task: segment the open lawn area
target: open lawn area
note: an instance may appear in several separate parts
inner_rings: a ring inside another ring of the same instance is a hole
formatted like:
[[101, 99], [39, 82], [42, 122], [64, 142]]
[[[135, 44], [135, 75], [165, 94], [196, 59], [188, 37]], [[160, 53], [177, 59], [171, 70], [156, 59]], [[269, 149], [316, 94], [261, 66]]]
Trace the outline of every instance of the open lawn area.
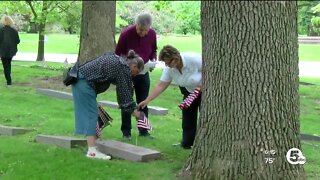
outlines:
[[[45, 44], [45, 52], [48, 53], [77, 54], [79, 50], [79, 35], [57, 34], [47, 34], [47, 40]], [[201, 53], [201, 36], [199, 35], [188, 36], [178, 35], [159, 35], [157, 43], [158, 45], [158, 53], [163, 46], [169, 44], [174, 46], [178, 48], [181, 52], [186, 51], [192, 51]], [[320, 44], [299, 44], [299, 59], [302, 61], [316, 61], [320, 62], [320, 54], [319, 52], [320, 48]], [[33, 34], [19, 33], [21, 42], [18, 46], [19, 52], [30, 52], [37, 53], [38, 41], [38, 34]], [[116, 35], [116, 42], [118, 39], [118, 35]]]
[[[35, 136], [39, 134], [60, 135], [74, 136], [74, 121], [73, 102], [44, 96], [36, 93], [36, 87], [47, 88], [71, 92], [70, 87], [63, 86], [61, 79], [63, 64], [59, 63], [48, 63], [48, 68], [43, 68], [40, 62], [18, 62], [14, 61], [12, 67], [13, 86], [9, 88], [5, 86], [2, 64], [0, 68], [1, 77], [0, 82], [0, 125], [31, 128], [35, 131], [22, 135], [13, 137], [7, 136], [0, 136], [0, 180], [32, 179], [96, 179], [165, 180], [176, 179], [175, 175], [185, 162], [192, 150], [185, 150], [171, 145], [180, 141], [181, 135], [181, 112], [178, 106], [182, 99], [178, 86], [171, 86], [157, 99], [149, 105], [169, 108], [169, 115], [163, 116], [150, 115], [150, 120], [154, 129], [151, 133], [157, 138], [151, 139], [137, 136], [136, 125], [133, 120], [132, 139], [129, 143], [157, 150], [162, 153], [162, 159], [146, 163], [133, 162], [117, 159], [109, 161], [93, 160], [85, 157], [86, 148], [80, 148], [69, 150], [47, 145], [35, 143]], [[312, 83], [315, 85], [300, 85], [301, 133], [320, 135], [320, 78], [299, 78], [304, 82]], [[304, 166], [310, 180], [320, 179], [320, 142], [302, 142], [302, 151], [307, 160]], [[102, 133], [102, 138], [123, 141], [120, 129], [120, 111], [116, 109], [105, 108], [114, 119], [112, 127], [106, 127]], [[98, 96], [98, 100], [116, 101], [114, 86], [106, 92]], [[151, 74], [151, 90], [160, 77], [162, 69], [155, 69]], [[74, 43], [69, 50], [62, 53], [71, 53], [76, 50], [76, 36], [67, 40]], [[55, 42], [56, 47], [64, 46], [68, 43], [62, 43], [64, 38], [60, 38], [60, 43]], [[169, 43], [169, 39], [163, 38], [161, 43]], [[54, 42], [55, 36], [49, 36], [49, 41]], [[21, 45], [21, 49], [27, 47]], [[61, 51], [67, 49], [61, 47]]]

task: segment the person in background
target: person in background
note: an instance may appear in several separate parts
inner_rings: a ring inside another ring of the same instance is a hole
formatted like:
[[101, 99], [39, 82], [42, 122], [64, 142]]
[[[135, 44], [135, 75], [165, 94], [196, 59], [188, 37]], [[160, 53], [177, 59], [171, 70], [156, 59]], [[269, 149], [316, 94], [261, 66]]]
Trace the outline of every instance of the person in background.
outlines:
[[[188, 52], [180, 53], [177, 49], [169, 45], [165, 45], [159, 54], [159, 61], [163, 61], [166, 66], [163, 71], [160, 80], [154, 88], [154, 89], [146, 99], [138, 104], [138, 108], [142, 108], [146, 106], [149, 102], [153, 100], [158, 96], [174, 81], [178, 84], [184, 100], [191, 94], [191, 93], [201, 91], [202, 67], [202, 58], [200, 54]], [[198, 95], [190, 104], [190, 106], [183, 107], [182, 112], [182, 139], [180, 143], [173, 145], [178, 145], [186, 149], [190, 149], [194, 142], [197, 126], [198, 111], [199, 111], [201, 100], [201, 95]]]
[[116, 87], [117, 99], [119, 106], [123, 111], [133, 115], [137, 118], [141, 115], [136, 109], [136, 104], [133, 99], [133, 95], [132, 78], [138, 74], [143, 70], [144, 66], [143, 60], [133, 51], [129, 51], [128, 56], [125, 58], [118, 56], [112, 52], [104, 54], [80, 66], [78, 70], [78, 78], [76, 83], [72, 84], [72, 90], [74, 103], [75, 117], [75, 133], [78, 134], [86, 135], [87, 139], [88, 150], [86, 156], [92, 158], [107, 160], [111, 159], [111, 157], [98, 151], [95, 142], [97, 138], [96, 133], [96, 128], [98, 117], [98, 113], [97, 94], [104, 92], [109, 88], [110, 84], [114, 84]]
[[20, 39], [17, 30], [13, 28], [14, 23], [11, 17], [6, 15], [2, 18], [2, 22], [3, 26], [0, 30], [0, 55], [2, 63], [4, 69], [4, 73], [6, 80], [8, 88], [12, 85], [11, 72], [11, 63], [13, 56], [15, 56], [17, 52], [17, 46], [20, 42]]
[[[116, 54], [121, 56], [126, 55], [129, 50], [132, 49], [143, 59], [144, 63], [148, 62], [150, 60], [155, 60], [156, 58], [157, 42], [156, 37], [156, 33], [151, 27], [152, 19], [150, 14], [146, 13], [141, 13], [136, 17], [135, 24], [127, 27], [121, 32], [115, 51]], [[147, 72], [144, 74], [140, 74], [134, 77], [133, 81], [135, 93], [137, 104], [143, 100], [148, 96], [150, 87], [150, 82], [149, 73]], [[131, 121], [131, 115], [123, 110], [121, 114], [122, 120], [121, 130], [123, 134], [123, 138], [131, 141], [131, 128], [132, 130]], [[141, 136], [153, 138], [149, 133], [147, 129], [142, 128], [138, 128], [140, 137]], [[142, 110], [148, 118], [148, 108], [146, 105]]]

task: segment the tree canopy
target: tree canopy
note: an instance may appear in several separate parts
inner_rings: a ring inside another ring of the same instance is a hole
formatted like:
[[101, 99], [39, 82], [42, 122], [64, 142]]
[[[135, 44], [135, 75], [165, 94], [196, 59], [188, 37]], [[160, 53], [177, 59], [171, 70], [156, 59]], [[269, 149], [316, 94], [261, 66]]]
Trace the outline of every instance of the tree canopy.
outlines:
[[[192, 34], [196, 34], [200, 33], [200, 1], [116, 1], [116, 29], [118, 33], [126, 26], [134, 23], [135, 16], [142, 11], [146, 11], [152, 14], [153, 20], [153, 28], [160, 34], [169, 33]], [[52, 31], [52, 25], [59, 26], [64, 31], [68, 33], [79, 33], [80, 31], [81, 7], [82, 1], [48, 1], [56, 8], [49, 13], [48, 12], [46, 31], [48, 32]], [[39, 13], [41, 10], [41, 1], [0, 1], [0, 15], [7, 14], [12, 15], [17, 24], [19, 31], [32, 32], [38, 31], [35, 26], [36, 19], [34, 14], [26, 2], [32, 3], [34, 7], [35, 12]], [[298, 1], [298, 26], [300, 35], [320, 35], [320, 1]]]

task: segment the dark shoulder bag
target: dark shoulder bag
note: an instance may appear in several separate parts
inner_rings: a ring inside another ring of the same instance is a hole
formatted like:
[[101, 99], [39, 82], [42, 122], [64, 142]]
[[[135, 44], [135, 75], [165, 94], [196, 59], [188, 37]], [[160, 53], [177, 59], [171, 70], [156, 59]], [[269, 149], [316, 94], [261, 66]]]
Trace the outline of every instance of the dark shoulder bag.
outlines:
[[77, 76], [79, 67], [78, 62], [72, 67], [70, 67], [64, 70], [63, 75], [63, 84], [66, 86], [68, 86], [75, 83], [77, 80]]

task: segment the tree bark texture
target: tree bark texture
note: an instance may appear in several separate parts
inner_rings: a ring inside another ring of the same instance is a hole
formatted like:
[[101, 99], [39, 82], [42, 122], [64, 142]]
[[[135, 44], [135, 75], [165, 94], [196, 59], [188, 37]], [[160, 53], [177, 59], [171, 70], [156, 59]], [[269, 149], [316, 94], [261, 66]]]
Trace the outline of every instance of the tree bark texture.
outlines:
[[[303, 165], [290, 165], [286, 158], [287, 151], [292, 148], [301, 148], [300, 140], [299, 109], [299, 103], [298, 50], [297, 17], [297, 2], [284, 1], [280, 2], [260, 1], [201, 1], [201, 15], [203, 67], [203, 83], [202, 106], [195, 144], [193, 151], [180, 174], [180, 179], [240, 179], [247, 180], [270, 179], [305, 179]], [[274, 158], [273, 162], [266, 162], [267, 158]], [[269, 154], [273, 149], [275, 154]]]
[[44, 41], [45, 27], [45, 23], [40, 23], [39, 26], [39, 31], [38, 35], [39, 33], [38, 40], [38, 50], [37, 57], [36, 61], [43, 61], [44, 57]]
[[78, 60], [81, 64], [92, 59], [101, 55], [106, 52], [111, 51], [113, 52], [115, 47], [115, 27], [116, 5], [116, 1], [83, 1], [82, 10], [81, 32], [80, 35], [80, 44]]
[[[36, 18], [40, 18], [38, 20], [39, 30], [38, 35], [39, 33], [38, 40], [38, 50], [37, 57], [36, 61], [43, 61], [44, 59], [44, 50], [45, 46], [44, 42], [45, 32], [46, 23], [47, 19], [48, 11], [49, 6], [47, 1], [43, 1], [42, 4], [42, 9], [40, 17], [36, 16]], [[34, 10], [33, 11], [35, 14]]]

